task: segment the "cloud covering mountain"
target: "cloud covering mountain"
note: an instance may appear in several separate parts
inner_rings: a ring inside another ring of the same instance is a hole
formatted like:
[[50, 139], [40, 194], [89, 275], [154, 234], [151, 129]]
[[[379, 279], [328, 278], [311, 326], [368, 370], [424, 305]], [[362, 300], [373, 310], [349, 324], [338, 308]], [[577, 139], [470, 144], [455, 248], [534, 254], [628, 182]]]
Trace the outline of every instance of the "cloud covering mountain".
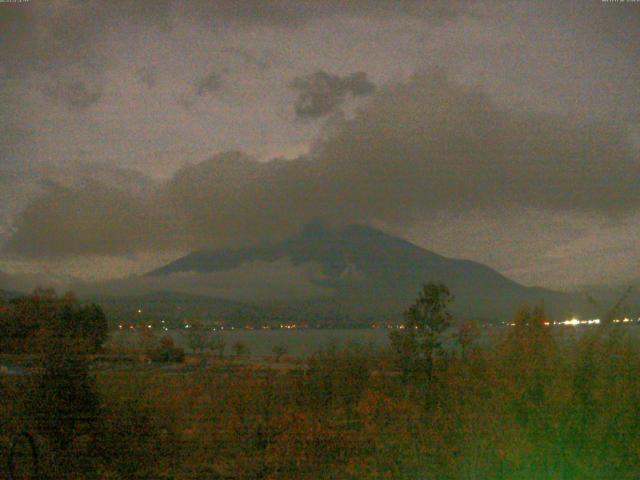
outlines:
[[[0, 250], [0, 269], [12, 272], [50, 271], [101, 279], [140, 272], [201, 246], [238, 246], [286, 237], [316, 217], [335, 225], [362, 222], [384, 226], [388, 231], [451, 256], [477, 259], [525, 283], [560, 286], [637, 277], [639, 209], [633, 187], [640, 144], [640, 46], [633, 40], [640, 27], [637, 4], [630, 2], [560, 2], [354, 1], [100, 0], [0, 3], [0, 242], [12, 237]], [[104, 170], [128, 172], [105, 179]]]
[[[68, 278], [53, 279], [59, 289], [72, 289], [84, 298], [101, 298], [109, 302], [127, 302], [138, 297], [153, 295], [188, 295], [228, 302], [241, 302], [245, 311], [247, 306], [297, 321], [326, 322], [355, 321], [396, 321], [412, 301], [423, 284], [430, 281], [444, 282], [455, 295], [454, 311], [459, 320], [471, 318], [489, 321], [508, 320], [522, 304], [537, 305], [542, 303], [553, 318], [562, 318], [571, 314], [592, 314], [593, 310], [585, 296], [552, 291], [547, 289], [523, 286], [476, 262], [445, 257], [378, 230], [362, 225], [328, 228], [319, 223], [308, 224], [301, 232], [279, 242], [266, 242], [248, 248], [210, 249], [196, 251], [143, 275], [98, 282], [85, 282]], [[24, 291], [44, 276], [13, 276], [0, 274], [0, 288]]]
[[199, 164], [185, 167], [148, 194], [136, 195], [122, 189], [105, 187], [98, 184], [55, 189], [26, 208], [16, 221], [16, 230], [5, 247], [10, 253], [37, 257], [119, 253], [150, 250], [186, 250], [207, 246], [242, 245], [283, 238], [316, 218], [333, 225], [380, 222], [393, 225], [406, 225], [439, 212], [483, 211], [508, 207], [534, 207], [554, 211], [579, 212], [620, 217], [636, 212], [640, 204], [640, 195], [635, 180], [640, 174], [640, 160], [622, 131], [604, 122], [583, 123], [566, 116], [502, 109], [481, 91], [458, 84], [441, 73], [414, 76], [410, 81], [383, 87], [353, 118], [337, 122], [316, 144], [309, 155], [292, 161], [279, 159], [261, 163], [241, 153], [225, 153]]

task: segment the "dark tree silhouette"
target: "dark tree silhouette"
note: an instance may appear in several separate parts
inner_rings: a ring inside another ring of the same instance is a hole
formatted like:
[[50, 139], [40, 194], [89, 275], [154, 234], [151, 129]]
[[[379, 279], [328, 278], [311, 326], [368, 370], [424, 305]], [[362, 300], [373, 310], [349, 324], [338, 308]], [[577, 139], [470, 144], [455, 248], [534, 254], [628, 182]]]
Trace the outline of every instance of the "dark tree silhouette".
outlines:
[[392, 346], [396, 353], [405, 378], [424, 376], [427, 380], [431, 380], [433, 373], [435, 356], [442, 352], [441, 334], [447, 329], [451, 322], [452, 317], [448, 307], [453, 300], [453, 296], [445, 285], [441, 283], [427, 283], [423, 288], [414, 304], [407, 309], [404, 314], [405, 322], [402, 330], [392, 332], [390, 336]]

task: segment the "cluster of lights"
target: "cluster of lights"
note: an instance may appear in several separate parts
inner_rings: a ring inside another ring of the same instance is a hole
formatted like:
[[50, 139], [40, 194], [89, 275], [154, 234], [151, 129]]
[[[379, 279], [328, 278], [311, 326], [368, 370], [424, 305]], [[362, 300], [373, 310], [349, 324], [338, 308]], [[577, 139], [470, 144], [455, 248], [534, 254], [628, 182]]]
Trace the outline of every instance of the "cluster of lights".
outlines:
[[408, 327], [404, 324], [389, 324], [381, 326], [374, 324], [369, 327], [373, 329], [385, 328], [390, 330], [397, 329], [403, 330], [406, 329], [413, 328], [414, 330], [418, 330], [419, 328], [417, 325], [413, 327]]
[[[565, 325], [570, 325], [574, 326], [586, 324], [600, 324], [602, 320], [598, 319], [584, 320], [579, 320], [575, 318], [570, 319], [572, 320], [568, 320], [561, 322], [554, 322], [554, 324]], [[640, 323], [640, 317], [636, 320], [631, 319], [626, 317], [622, 319], [613, 319], [611, 323], [631, 323], [636, 322]]]
[[[136, 325], [130, 325], [127, 327], [121, 324], [119, 324], [118, 327], [120, 330], [128, 328], [130, 330], [134, 330], [137, 328]], [[148, 329], [152, 329], [154, 325], [148, 324], [146, 327]], [[142, 324], [141, 328], [144, 328], [145, 326], [143, 325]], [[166, 328], [165, 326], [165, 330], [169, 330]]]
[[[587, 324], [589, 325], [596, 324], [596, 325], [601, 323], [601, 319], [580, 320], [576, 318], [572, 318], [572, 319], [561, 322], [554, 322], [554, 324], [563, 325], [570, 325], [574, 326]], [[632, 323], [636, 322], [640, 323], [640, 317], [636, 320], [631, 319], [626, 317], [622, 319], [613, 319], [611, 323]]]
[[[633, 320], [626, 317], [623, 319], [615, 319], [614, 318], [613, 323], [628, 323], [633, 322]], [[640, 318], [639, 319], [638, 317], [637, 322], [640, 322]]]
[[[562, 321], [556, 321], [552, 322], [553, 325], [577, 326], [584, 325], [597, 325], [601, 324], [601, 320], [599, 318], [593, 319], [588, 319], [582, 320], [574, 317], [570, 319]], [[626, 317], [622, 319], [613, 319], [612, 322], [617, 324], [622, 323], [640, 323], [640, 317], [636, 320]], [[504, 324], [510, 326], [516, 326], [516, 323], [512, 322]], [[543, 325], [548, 326], [551, 324], [549, 321], [545, 321]], [[398, 328], [404, 328], [402, 325]]]
[[572, 318], [572, 319], [559, 322], [554, 322], [554, 325], [568, 325], [572, 326], [585, 325], [596, 325], [600, 324], [600, 319], [598, 319], [580, 320], [576, 318]]
[[[600, 319], [596, 319], [580, 320], [576, 318], [571, 319], [562, 321], [553, 321], [555, 322], [544, 321], [543, 324], [544, 326], [557, 325], [566, 325], [570, 326], [587, 325], [597, 325], [601, 323]], [[516, 322], [512, 322], [505, 325], [512, 326], [516, 326]]]

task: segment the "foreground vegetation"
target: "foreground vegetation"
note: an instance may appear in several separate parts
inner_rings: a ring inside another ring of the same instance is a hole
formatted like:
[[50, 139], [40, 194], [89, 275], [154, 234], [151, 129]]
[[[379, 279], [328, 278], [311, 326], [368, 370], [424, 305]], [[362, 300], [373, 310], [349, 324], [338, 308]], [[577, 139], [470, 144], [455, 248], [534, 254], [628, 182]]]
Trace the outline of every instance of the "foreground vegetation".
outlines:
[[[260, 363], [232, 369], [224, 358], [213, 358], [208, 368], [195, 369], [188, 374], [150, 373], [140, 369], [92, 373], [82, 354], [67, 337], [51, 341], [32, 377], [1, 377], [0, 391], [4, 402], [0, 414], [0, 458], [7, 458], [16, 433], [31, 432], [38, 447], [41, 478], [186, 479], [588, 479], [631, 479], [640, 476], [640, 346], [628, 336], [629, 329], [607, 324], [591, 328], [577, 338], [574, 328], [549, 328], [542, 310], [524, 308], [514, 317], [515, 326], [496, 333], [489, 347], [476, 345], [477, 325], [465, 324], [457, 326], [457, 351], [442, 349], [442, 335], [451, 319], [447, 307], [452, 299], [444, 286], [428, 285], [407, 313], [406, 329], [395, 334], [389, 351], [355, 346], [341, 351], [327, 350], [294, 367], [276, 369]], [[18, 440], [15, 447], [16, 469], [27, 469], [31, 460], [27, 440]]]

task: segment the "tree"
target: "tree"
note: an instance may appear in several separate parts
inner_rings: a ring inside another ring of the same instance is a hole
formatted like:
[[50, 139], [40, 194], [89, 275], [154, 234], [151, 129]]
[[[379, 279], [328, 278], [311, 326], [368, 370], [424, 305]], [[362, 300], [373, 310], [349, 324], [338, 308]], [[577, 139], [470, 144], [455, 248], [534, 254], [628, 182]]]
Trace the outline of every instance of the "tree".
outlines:
[[32, 294], [14, 299], [0, 308], [0, 351], [18, 353], [43, 351], [51, 341], [63, 338], [76, 343], [76, 348], [82, 345], [82, 351], [93, 352], [99, 350], [108, 336], [107, 318], [101, 308], [94, 304], [81, 306], [75, 295], [69, 292], [59, 298], [53, 290], [36, 289]]
[[462, 359], [465, 359], [469, 348], [481, 335], [480, 324], [476, 321], [468, 321], [460, 324], [454, 336], [461, 348]]
[[523, 306], [516, 314], [510, 327], [506, 330], [502, 342], [498, 344], [498, 348], [505, 361], [505, 370], [503, 376], [512, 378], [512, 385], [517, 393], [514, 404], [517, 419], [531, 429], [535, 427], [537, 434], [542, 436], [548, 433], [548, 410], [544, 408], [551, 385], [551, 380], [553, 373], [553, 360], [556, 356], [556, 344], [544, 309], [540, 306], [533, 307]]
[[195, 352], [202, 352], [206, 350], [210, 350], [214, 352], [219, 356], [223, 356], [225, 347], [225, 343], [220, 333], [214, 333], [203, 323], [199, 321], [190, 322], [187, 341], [190, 348]]
[[51, 474], [51, 478], [79, 478], [73, 474], [80, 469], [86, 471], [91, 468], [91, 452], [76, 445], [74, 440], [93, 431], [100, 414], [100, 400], [97, 393], [94, 379], [90, 374], [87, 360], [80, 354], [76, 343], [67, 339], [60, 339], [50, 342], [44, 354], [40, 359], [40, 363], [32, 380], [32, 384], [26, 396], [26, 410], [33, 422], [33, 427], [37, 433], [46, 439], [50, 449], [50, 464], [45, 467]]
[[189, 346], [195, 353], [203, 351], [206, 347], [208, 342], [209, 333], [206, 327], [202, 322], [198, 321], [192, 321], [189, 325], [187, 340]]
[[284, 345], [277, 345], [273, 347], [272, 351], [276, 357], [276, 362], [279, 362], [282, 356], [286, 354], [288, 351], [287, 347]]
[[236, 356], [248, 355], [249, 351], [247, 347], [243, 342], [239, 341], [238, 341], [233, 344], [233, 350]]
[[145, 325], [140, 325], [136, 330], [139, 336], [138, 341], [140, 351], [141, 350], [144, 352], [149, 352], [157, 348], [158, 343], [158, 339], [155, 333], [152, 328], [149, 328]]
[[160, 347], [163, 349], [172, 349], [175, 347], [175, 343], [174, 339], [170, 336], [166, 335], [161, 338], [160, 343]]
[[454, 298], [447, 287], [442, 283], [431, 283], [424, 285], [417, 300], [404, 313], [405, 322], [402, 330], [392, 332], [390, 336], [391, 344], [397, 355], [405, 378], [409, 377], [424, 376], [427, 380], [431, 380], [433, 373], [435, 356], [442, 353], [441, 335], [450, 325], [452, 316], [448, 309]]
[[108, 322], [105, 313], [99, 305], [91, 304], [80, 309], [78, 316], [80, 321], [80, 335], [88, 341], [88, 346], [95, 351], [99, 350], [108, 337]]
[[211, 336], [208, 345], [209, 349], [215, 353], [219, 357], [223, 357], [226, 345], [225, 341], [221, 334], [215, 334]]

